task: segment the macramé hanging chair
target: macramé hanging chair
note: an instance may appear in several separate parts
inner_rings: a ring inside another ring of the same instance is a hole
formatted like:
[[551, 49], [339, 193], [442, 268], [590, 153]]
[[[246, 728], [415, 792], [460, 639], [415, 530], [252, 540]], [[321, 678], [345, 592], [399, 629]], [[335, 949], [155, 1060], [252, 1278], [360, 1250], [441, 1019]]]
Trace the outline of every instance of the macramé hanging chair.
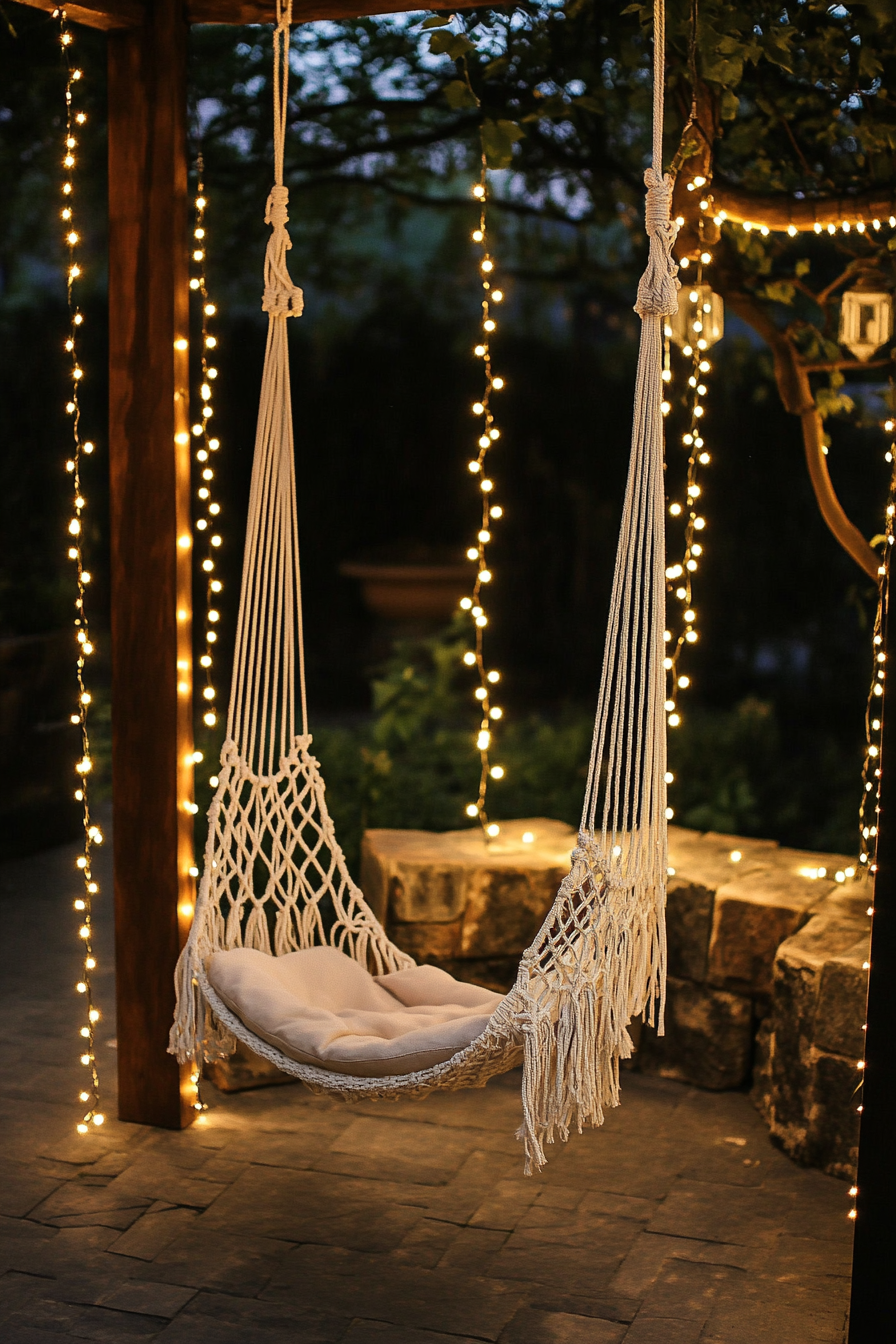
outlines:
[[664, 693], [664, 513], [661, 357], [663, 319], [677, 312], [677, 269], [670, 254], [677, 228], [670, 222], [671, 178], [661, 175], [664, 48], [663, 2], [654, 0], [653, 167], [646, 171], [649, 260], [634, 307], [642, 319], [631, 455], [582, 821], [571, 867], [538, 934], [522, 956], [515, 987], [503, 998], [416, 963], [391, 942], [347, 870], [326, 805], [324, 787], [307, 727], [293, 442], [286, 325], [304, 304], [286, 269], [288, 196], [283, 180], [291, 0], [278, 0], [274, 45], [275, 185], [270, 194], [263, 308], [269, 314], [228, 722], [193, 925], [177, 968], [177, 1010], [169, 1047], [182, 1063], [226, 1057], [239, 1040], [315, 1090], [355, 1098], [417, 1097], [435, 1089], [477, 1086], [523, 1061], [523, 1138], [527, 1172], [544, 1164], [544, 1143], [602, 1121], [604, 1107], [619, 1105], [619, 1060], [631, 1056], [630, 1021], [639, 1013], [661, 1026], [665, 982], [666, 772]]

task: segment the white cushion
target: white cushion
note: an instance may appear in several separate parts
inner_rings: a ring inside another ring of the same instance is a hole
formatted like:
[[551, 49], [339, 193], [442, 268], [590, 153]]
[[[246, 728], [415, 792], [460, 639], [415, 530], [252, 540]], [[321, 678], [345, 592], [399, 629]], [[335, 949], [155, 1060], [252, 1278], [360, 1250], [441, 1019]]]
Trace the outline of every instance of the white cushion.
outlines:
[[350, 957], [330, 946], [318, 946], [276, 957], [248, 948], [216, 952], [206, 960], [207, 978], [218, 995], [251, 1031], [296, 1061], [338, 1072], [366, 1077], [382, 1077], [406, 1074], [446, 1061], [480, 1035], [502, 996], [481, 987], [458, 981], [437, 967], [423, 965], [376, 978]]

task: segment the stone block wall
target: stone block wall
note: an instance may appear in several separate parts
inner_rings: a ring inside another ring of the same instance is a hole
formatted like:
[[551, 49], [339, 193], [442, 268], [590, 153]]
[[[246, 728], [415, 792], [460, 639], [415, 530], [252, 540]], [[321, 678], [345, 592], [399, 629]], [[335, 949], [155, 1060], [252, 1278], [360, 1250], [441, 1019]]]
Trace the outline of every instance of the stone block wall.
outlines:
[[[754, 1084], [753, 1097], [776, 1139], [795, 1160], [844, 1176], [852, 1175], [856, 1140], [855, 1087], [864, 1016], [865, 972], [869, 932], [865, 885], [835, 880], [850, 865], [847, 858], [787, 849], [772, 842], [669, 827], [670, 871], [667, 896], [668, 988], [664, 1034], [634, 1023], [637, 1051], [631, 1067], [717, 1091]], [[486, 847], [478, 829], [445, 833], [375, 830], [365, 834], [360, 885], [392, 939], [419, 960], [438, 964], [456, 976], [506, 991], [515, 977], [519, 955], [537, 931], [566, 872], [576, 833], [562, 822], [536, 818], [502, 823], [499, 839]]]

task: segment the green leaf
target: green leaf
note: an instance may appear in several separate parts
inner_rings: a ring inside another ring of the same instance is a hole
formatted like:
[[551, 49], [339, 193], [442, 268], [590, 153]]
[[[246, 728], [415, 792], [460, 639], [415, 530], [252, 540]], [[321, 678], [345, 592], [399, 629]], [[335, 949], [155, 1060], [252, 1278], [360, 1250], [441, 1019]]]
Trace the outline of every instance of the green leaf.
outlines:
[[508, 55], [502, 55], [488, 62], [483, 68], [483, 73], [486, 78], [491, 78], [503, 73], [509, 65], [510, 61]]
[[604, 110], [599, 101], [590, 95], [586, 94], [574, 98], [574, 105], [596, 114], [601, 114]]
[[737, 95], [730, 89], [724, 89], [721, 95], [720, 102], [720, 111], [722, 120], [734, 120], [738, 114], [739, 106], [739, 100]]
[[451, 21], [452, 15], [442, 15], [434, 14], [425, 19], [421, 26], [423, 30], [447, 26]]
[[792, 304], [795, 293], [795, 288], [793, 284], [785, 280], [778, 280], [766, 284], [763, 292], [765, 297], [772, 301], [787, 305]]
[[464, 36], [444, 31], [434, 33], [430, 38], [429, 47], [431, 54], [445, 54], [456, 61], [469, 52], [475, 50], [474, 44]]
[[525, 133], [518, 123], [507, 120], [494, 120], [487, 118], [482, 122], [481, 133], [482, 143], [487, 163], [490, 168], [505, 168], [511, 164], [513, 144], [522, 138]]
[[795, 265], [795, 275], [798, 277], [802, 277], [810, 272], [811, 264], [810, 260], [806, 258], [800, 258]]
[[474, 107], [478, 106], [478, 101], [467, 84], [462, 80], [457, 79], [452, 81], [445, 86], [443, 90], [444, 95], [450, 107], [455, 110]]

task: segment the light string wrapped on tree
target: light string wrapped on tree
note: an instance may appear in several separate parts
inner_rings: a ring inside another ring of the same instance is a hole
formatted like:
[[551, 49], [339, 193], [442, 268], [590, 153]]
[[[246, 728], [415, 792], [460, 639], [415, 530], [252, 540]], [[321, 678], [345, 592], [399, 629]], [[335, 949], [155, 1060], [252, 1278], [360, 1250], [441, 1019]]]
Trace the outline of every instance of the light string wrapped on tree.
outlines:
[[73, 486], [73, 512], [68, 528], [69, 538], [68, 559], [74, 563], [77, 588], [75, 602], [77, 708], [70, 720], [81, 729], [81, 753], [75, 768], [78, 783], [73, 796], [80, 806], [84, 841], [76, 863], [82, 882], [82, 893], [74, 900], [82, 959], [81, 975], [75, 987], [85, 1015], [79, 1031], [81, 1046], [80, 1062], [89, 1079], [78, 1095], [84, 1109], [76, 1130], [82, 1134], [105, 1121], [100, 1106], [100, 1082], [96, 1054], [96, 1028], [101, 1016], [94, 997], [93, 976], [98, 961], [94, 941], [93, 905], [100, 889], [93, 870], [93, 848], [103, 843], [103, 832], [92, 820], [90, 806], [90, 782], [93, 766], [89, 733], [89, 710], [92, 700], [86, 670], [87, 659], [96, 652], [89, 628], [86, 599], [92, 575], [84, 566], [83, 541], [86, 504], [82, 481], [82, 459], [94, 452], [93, 442], [82, 440], [80, 393], [83, 377], [78, 348], [83, 329], [83, 317], [76, 295], [76, 287], [83, 274], [77, 250], [81, 240], [76, 217], [74, 173], [80, 129], [86, 124], [87, 114], [76, 107], [76, 94], [82, 86], [83, 71], [71, 62], [71, 49], [74, 41], [64, 8], [54, 13], [60, 23], [60, 41], [66, 65], [65, 128], [61, 216], [67, 253], [67, 295], [70, 331], [64, 347], [70, 358], [71, 392], [65, 408], [71, 422], [72, 452], [65, 465]]
[[[210, 300], [207, 283], [207, 218], [208, 202], [205, 192], [203, 159], [201, 153], [197, 159], [197, 191], [195, 202], [192, 261], [198, 272], [190, 279], [190, 289], [199, 298], [201, 327], [200, 380], [199, 395], [201, 410], [191, 429], [195, 444], [194, 462], [197, 480], [194, 532], [199, 534], [204, 544], [193, 547], [205, 594], [202, 646], [198, 659], [200, 671], [194, 678], [194, 686], [202, 685], [201, 706], [202, 721], [207, 729], [213, 729], [218, 724], [217, 693], [213, 672], [220, 619], [219, 605], [223, 584], [218, 572], [218, 559], [223, 540], [220, 530], [220, 503], [214, 498], [215, 460], [220, 448], [220, 439], [212, 431], [214, 389], [219, 370], [213, 362], [218, 342], [211, 330], [211, 323], [217, 312], [216, 304]], [[209, 780], [212, 788], [217, 787], [217, 776], [213, 774]], [[197, 764], [203, 758], [198, 750], [193, 756]]]
[[463, 661], [466, 666], [477, 669], [478, 683], [474, 693], [479, 713], [475, 743], [480, 759], [480, 779], [477, 800], [466, 807], [467, 816], [478, 819], [487, 838], [495, 838], [501, 830], [497, 823], [489, 822], [486, 806], [489, 779], [502, 779], [505, 773], [504, 766], [491, 764], [494, 726], [503, 716], [503, 709], [492, 702], [492, 693], [500, 678], [500, 672], [486, 666], [484, 633], [488, 623], [484, 593], [493, 578], [487, 555], [494, 525], [503, 515], [503, 507], [494, 500], [495, 483], [487, 467], [488, 452], [501, 436], [493, 411], [493, 393], [505, 387], [504, 379], [492, 371], [491, 338], [497, 326], [491, 307], [504, 301], [503, 291], [496, 283], [495, 260], [490, 248], [487, 223], [488, 177], [486, 158], [483, 152], [479, 182], [472, 189], [480, 205], [480, 222], [471, 237], [481, 250], [479, 266], [483, 296], [481, 302], [481, 335], [473, 354], [483, 364], [484, 388], [481, 397], [471, 408], [480, 425], [476, 455], [468, 463], [468, 469], [478, 484], [480, 501], [480, 520], [475, 544], [468, 548], [466, 557], [476, 565], [472, 595], [461, 600], [461, 609], [470, 613], [474, 628], [475, 647], [464, 654]]
[[[672, 561], [666, 568], [667, 587], [680, 605], [678, 621], [670, 621], [666, 633], [667, 711], [669, 727], [676, 728], [682, 722], [679, 692], [692, 686], [692, 674], [680, 670], [681, 654], [700, 639], [693, 595], [693, 578], [703, 562], [706, 520], [700, 501], [702, 495], [701, 472], [712, 461], [704, 440], [707, 386], [706, 379], [713, 369], [707, 352], [720, 336], [720, 318], [717, 310], [721, 302], [706, 283], [704, 270], [712, 261], [711, 253], [704, 249], [699, 255], [696, 279], [682, 290], [678, 314], [672, 324], [667, 323], [664, 331], [667, 347], [674, 341], [688, 362], [687, 390], [684, 397], [686, 424], [681, 441], [688, 455], [683, 499], [671, 499], [668, 508], [670, 517], [685, 524], [681, 559]], [[668, 389], [672, 378], [671, 363], [667, 355], [663, 377]], [[672, 410], [668, 398], [663, 407]]]
[[[878, 574], [878, 594], [872, 636], [873, 671], [866, 709], [865, 727], [866, 736], [859, 815], [859, 868], [855, 875], [861, 879], [867, 872], [873, 879], [878, 870], [877, 855], [882, 771], [881, 740], [883, 722], [886, 673], [886, 626], [890, 617], [889, 602], [893, 546], [896, 541], [896, 441], [893, 436], [896, 429], [896, 419], [889, 418], [882, 424], [889, 443], [884, 456], [889, 468], [889, 482], [882, 537], [883, 546]], [[865, 1062], [864, 1058], [857, 1061], [858, 1080], [855, 1092], [856, 1110], [861, 1115]], [[857, 1216], [858, 1187], [854, 1184], [848, 1191], [852, 1204], [847, 1217], [854, 1221]], [[896, 400], [896, 386], [891, 379], [889, 391], [891, 404]], [[872, 902], [866, 912], [870, 919], [875, 914]], [[863, 965], [866, 974], [871, 968], [867, 959]]]

